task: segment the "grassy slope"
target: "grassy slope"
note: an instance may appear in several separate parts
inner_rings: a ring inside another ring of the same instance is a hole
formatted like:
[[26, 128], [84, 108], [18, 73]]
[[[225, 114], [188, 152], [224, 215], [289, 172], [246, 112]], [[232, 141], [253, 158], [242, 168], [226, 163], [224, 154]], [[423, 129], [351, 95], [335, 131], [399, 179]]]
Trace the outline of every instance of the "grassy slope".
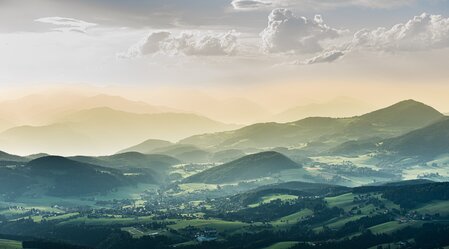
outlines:
[[290, 200], [294, 200], [298, 198], [299, 197], [295, 195], [281, 194], [272, 194], [274, 195], [263, 196], [261, 201], [253, 204], [249, 205], [249, 207], [256, 207], [262, 204], [270, 203], [272, 201], [277, 200], [286, 201]]
[[263, 152], [246, 156], [228, 163], [218, 166], [209, 169], [192, 176], [186, 179], [187, 182], [219, 183], [234, 182], [241, 180], [246, 180], [269, 176], [273, 174], [281, 172], [282, 170], [300, 168], [300, 166], [287, 157], [279, 153], [271, 151]]
[[438, 213], [442, 216], [448, 216], [449, 214], [449, 201], [436, 201], [425, 205], [421, 207], [416, 209], [416, 211], [422, 214], [426, 214], [424, 213], [430, 214], [434, 214]]
[[278, 219], [270, 223], [274, 226], [280, 226], [280, 227], [294, 224], [299, 220], [305, 217], [313, 214], [313, 211], [309, 209], [304, 209], [300, 211], [284, 217]]
[[265, 249], [287, 249], [292, 247], [298, 243], [299, 242], [291, 241], [286, 241], [282, 242], [276, 243], [268, 247], [264, 248]]
[[188, 226], [192, 226], [198, 228], [213, 228], [220, 232], [229, 231], [234, 231], [242, 228], [249, 225], [247, 223], [232, 221], [225, 221], [217, 219], [193, 219], [191, 220], [176, 220], [176, 224], [172, 225], [169, 225], [169, 227], [176, 230], [185, 228]]
[[0, 239], [0, 249], [19, 249], [23, 248], [22, 246], [22, 242], [19, 241], [9, 240]]

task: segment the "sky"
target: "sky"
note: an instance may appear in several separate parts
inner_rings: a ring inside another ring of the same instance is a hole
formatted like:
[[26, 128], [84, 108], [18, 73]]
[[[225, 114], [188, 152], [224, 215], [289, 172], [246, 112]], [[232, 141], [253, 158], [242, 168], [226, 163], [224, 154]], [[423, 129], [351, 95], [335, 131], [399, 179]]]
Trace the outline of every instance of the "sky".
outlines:
[[[244, 97], [267, 106], [276, 106], [279, 110], [298, 103], [300, 99], [328, 99], [341, 95], [365, 99], [369, 102], [390, 102], [404, 98], [418, 98], [449, 112], [449, 101], [444, 93], [448, 90], [449, 71], [447, 66], [449, 55], [449, 0], [211, 0], [77, 0], [0, 0], [0, 98], [8, 98], [8, 89], [39, 89], [50, 85], [62, 87], [80, 84], [95, 87], [134, 90], [134, 97], [146, 100], [150, 95], [154, 99], [160, 89], [201, 90], [217, 96]], [[172, 90], [165, 90], [160, 99], [170, 94]], [[138, 89], [146, 89], [144, 94]]]

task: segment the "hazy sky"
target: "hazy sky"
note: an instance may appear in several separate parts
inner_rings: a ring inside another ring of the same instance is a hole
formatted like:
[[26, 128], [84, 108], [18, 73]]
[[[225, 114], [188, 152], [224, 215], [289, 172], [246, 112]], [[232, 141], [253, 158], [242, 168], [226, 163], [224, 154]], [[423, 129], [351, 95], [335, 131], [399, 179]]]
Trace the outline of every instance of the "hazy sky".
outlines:
[[61, 85], [79, 83], [88, 85], [126, 87], [130, 86], [159, 88], [168, 87], [221, 90], [228, 89], [227, 95], [251, 95], [278, 94], [270, 99], [282, 99], [283, 94], [296, 94], [313, 99], [321, 95], [342, 95], [376, 98], [372, 93], [410, 97], [421, 94], [426, 100], [431, 99], [434, 91], [435, 103], [446, 103], [440, 92], [447, 89], [449, 48], [449, 0], [237, 0], [76, 0], [0, 0], [0, 87], [4, 88], [22, 86]]

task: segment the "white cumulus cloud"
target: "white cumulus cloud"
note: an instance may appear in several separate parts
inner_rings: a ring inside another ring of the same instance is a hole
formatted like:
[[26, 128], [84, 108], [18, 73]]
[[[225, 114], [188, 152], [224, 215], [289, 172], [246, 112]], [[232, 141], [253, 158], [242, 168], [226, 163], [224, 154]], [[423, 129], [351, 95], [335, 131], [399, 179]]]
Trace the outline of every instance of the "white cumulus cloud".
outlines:
[[293, 14], [292, 10], [280, 8], [272, 11], [268, 18], [268, 25], [260, 34], [262, 41], [262, 49], [266, 52], [272, 53], [285, 52], [312, 53], [319, 52], [323, 50], [321, 43], [326, 40], [339, 37], [339, 36], [342, 31], [331, 28], [325, 24], [320, 15], [316, 15], [313, 19], [308, 19], [304, 17], [299, 17]]
[[154, 32], [137, 44], [130, 48], [127, 53], [127, 57], [143, 56], [160, 52], [170, 55], [185, 55], [208, 56], [233, 55], [237, 48], [237, 35], [232, 31], [224, 33], [204, 33], [200, 32], [196, 33], [184, 32], [178, 35], [165, 31]]
[[314, 57], [298, 64], [311, 64], [323, 62], [331, 62], [355, 50], [364, 51], [391, 52], [391, 53], [420, 51], [447, 48], [449, 47], [449, 18], [445, 18], [440, 15], [432, 15], [424, 13], [404, 23], [397, 24], [390, 28], [382, 27], [372, 30], [364, 29], [356, 32], [350, 41], [336, 46], [332, 49], [326, 49]]
[[372, 30], [362, 30], [355, 33], [351, 46], [355, 48], [362, 48], [395, 52], [396, 51], [405, 51], [424, 50], [449, 47], [449, 18], [445, 18], [440, 15], [432, 15], [425, 13], [421, 14], [423, 15], [417, 16], [405, 23], [398, 24], [389, 29], [383, 27]]

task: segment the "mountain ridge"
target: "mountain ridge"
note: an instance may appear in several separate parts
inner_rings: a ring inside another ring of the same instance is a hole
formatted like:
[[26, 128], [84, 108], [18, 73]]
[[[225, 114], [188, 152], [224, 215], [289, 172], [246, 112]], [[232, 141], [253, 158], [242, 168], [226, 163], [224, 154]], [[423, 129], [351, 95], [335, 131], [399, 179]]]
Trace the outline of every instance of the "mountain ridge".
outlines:
[[387, 138], [397, 136], [403, 134], [412, 130], [424, 127], [443, 118], [445, 116], [433, 108], [417, 101], [410, 100], [406, 100], [376, 111], [359, 116], [347, 118], [311, 117], [292, 122], [284, 123], [261, 123], [255, 124], [231, 131], [196, 135], [184, 139], [179, 142], [184, 143], [193, 144], [200, 147], [209, 148], [209, 147], [240, 148], [265, 147], [300, 146], [301, 144], [313, 142], [325, 142], [335, 145], [350, 140], [365, 139], [371, 137], [380, 137]]

